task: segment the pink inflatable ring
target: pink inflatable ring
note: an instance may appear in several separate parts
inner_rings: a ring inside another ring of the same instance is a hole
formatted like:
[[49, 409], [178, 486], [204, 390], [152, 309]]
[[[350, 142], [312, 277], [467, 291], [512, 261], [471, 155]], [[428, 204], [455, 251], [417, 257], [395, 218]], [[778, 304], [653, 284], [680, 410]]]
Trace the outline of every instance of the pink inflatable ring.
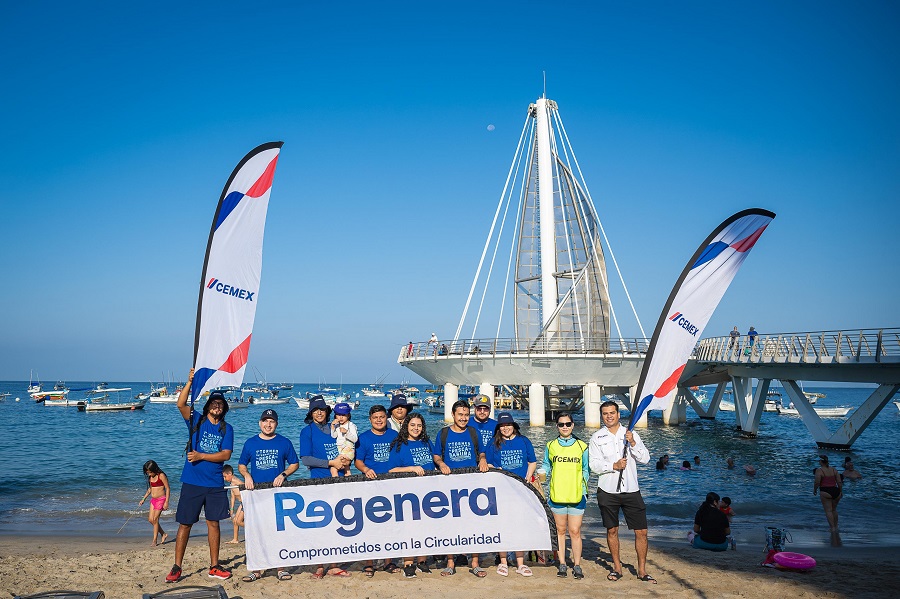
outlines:
[[812, 557], [803, 554], [791, 552], [779, 552], [774, 554], [773, 559], [779, 566], [795, 570], [810, 570], [816, 566], [816, 562]]

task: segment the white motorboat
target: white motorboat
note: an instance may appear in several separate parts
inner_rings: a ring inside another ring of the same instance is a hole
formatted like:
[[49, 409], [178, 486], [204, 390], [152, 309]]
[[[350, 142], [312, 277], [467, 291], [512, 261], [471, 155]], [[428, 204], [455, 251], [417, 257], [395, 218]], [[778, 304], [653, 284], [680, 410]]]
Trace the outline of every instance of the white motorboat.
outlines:
[[152, 387], [150, 392], [147, 397], [150, 403], [177, 403], [181, 388], [176, 388], [175, 392], [169, 392], [168, 387], [164, 385], [157, 387]]
[[[817, 407], [812, 409], [814, 409], [815, 413], [821, 417], [843, 417], [847, 415], [852, 408], [846, 407], [831, 407], [829, 408]], [[782, 415], [786, 415], [799, 416], [799, 411], [794, 406], [792, 402], [787, 408], [780, 407], [777, 412]]]
[[12, 394], [9, 392], [2, 392], [4, 393], [0, 393], [0, 401], [4, 400], [10, 397], [11, 397]]
[[250, 395], [248, 399], [249, 403], [255, 405], [279, 405], [288, 403], [290, 401], [290, 397], [279, 397], [278, 390], [276, 388], [270, 392], [259, 396]]
[[301, 410], [308, 410], [310, 403], [308, 399], [304, 397], [299, 397], [295, 396], [293, 398], [296, 403]]
[[[40, 403], [44, 403], [48, 405], [66, 405], [64, 404], [60, 404], [61, 401], [65, 401], [69, 392], [68, 388], [63, 390], [43, 391], [32, 393], [31, 395], [35, 402]], [[47, 400], [52, 403], [47, 404]]]
[[85, 399], [70, 399], [66, 397], [60, 398], [48, 398], [43, 401], [45, 406], [56, 407], [77, 407], [86, 401]]
[[132, 388], [107, 388], [107, 393], [98, 396], [96, 393], [89, 392], [93, 397], [77, 402], [77, 410], [85, 412], [135, 411], [143, 409], [147, 402], [146, 398], [127, 401], [120, 401], [120, 394], [123, 392], [129, 392]]
[[385, 395], [384, 391], [374, 385], [369, 386], [361, 389], [362, 394], [367, 397], [384, 397]]

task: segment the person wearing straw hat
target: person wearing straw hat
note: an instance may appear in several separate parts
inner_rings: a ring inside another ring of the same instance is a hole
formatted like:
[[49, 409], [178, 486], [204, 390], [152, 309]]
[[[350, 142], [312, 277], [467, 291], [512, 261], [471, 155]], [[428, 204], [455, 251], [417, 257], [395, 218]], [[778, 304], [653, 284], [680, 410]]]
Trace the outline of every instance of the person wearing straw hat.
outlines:
[[[275, 487], [281, 487], [289, 476], [299, 468], [299, 460], [293, 445], [289, 439], [277, 433], [278, 419], [277, 411], [267, 408], [262, 413], [259, 420], [260, 433], [248, 439], [244, 445], [239, 460], [239, 470], [244, 479], [244, 485], [247, 490], [253, 490], [257, 483], [270, 483]], [[252, 571], [242, 578], [242, 582], [253, 582], [261, 578], [263, 571]], [[277, 580], [290, 580], [292, 575], [280, 567], [277, 571]]]

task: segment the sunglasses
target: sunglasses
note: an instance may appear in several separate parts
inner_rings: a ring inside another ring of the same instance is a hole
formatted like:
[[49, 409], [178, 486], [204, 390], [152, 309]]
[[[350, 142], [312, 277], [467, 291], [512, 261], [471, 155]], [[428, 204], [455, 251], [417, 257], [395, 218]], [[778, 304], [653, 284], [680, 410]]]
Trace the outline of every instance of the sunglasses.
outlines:
[[557, 426], [560, 427], [570, 427], [574, 426], [574, 422], [563, 422], [561, 423], [557, 423]]
[[474, 409], [476, 410], [487, 410], [491, 409], [487, 406], [479, 406]]

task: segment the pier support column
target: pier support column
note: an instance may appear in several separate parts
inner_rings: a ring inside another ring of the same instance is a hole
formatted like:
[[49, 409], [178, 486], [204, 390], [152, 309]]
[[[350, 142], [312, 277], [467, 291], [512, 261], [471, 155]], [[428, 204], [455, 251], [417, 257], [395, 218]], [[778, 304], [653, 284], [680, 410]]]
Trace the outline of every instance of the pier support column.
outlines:
[[479, 387], [479, 393], [483, 394], [489, 397], [491, 402], [490, 414], [490, 418], [494, 418], [495, 410], [494, 402], [495, 400], [495, 390], [493, 385], [489, 383], [481, 383]]
[[670, 426], [677, 426], [679, 423], [679, 416], [678, 403], [680, 400], [680, 394], [677, 386], [669, 395], [667, 398], [669, 402], [668, 407], [662, 412], [663, 424]]
[[529, 387], [529, 413], [531, 426], [544, 426], [546, 423], [545, 408], [545, 393], [543, 385], [539, 383], [532, 383]]
[[452, 406], [458, 399], [459, 386], [449, 383], [444, 384], [444, 421], [448, 423], [453, 421], [452, 414]]
[[[629, 394], [631, 401], [631, 411], [633, 411], [637, 406], [639, 402], [639, 398], [637, 397], [638, 391], [637, 386], [632, 386], [629, 390]], [[634, 425], [635, 428], [648, 428], [648, 411], [645, 410], [642, 416]]]
[[678, 403], [678, 410], [679, 424], [683, 424], [687, 422], [687, 401], [685, 401], [683, 397]]
[[593, 428], [598, 428], [602, 426], [602, 420], [600, 412], [600, 406], [603, 401], [602, 389], [595, 383], [588, 383], [583, 388], [585, 426]]

